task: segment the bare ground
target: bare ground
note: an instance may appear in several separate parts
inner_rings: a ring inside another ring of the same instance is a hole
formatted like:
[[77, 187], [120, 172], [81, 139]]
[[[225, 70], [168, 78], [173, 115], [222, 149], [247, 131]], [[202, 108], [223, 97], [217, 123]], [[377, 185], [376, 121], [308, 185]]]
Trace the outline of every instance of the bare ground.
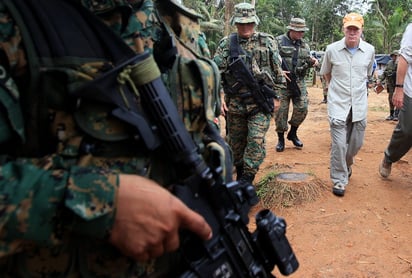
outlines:
[[[287, 225], [287, 236], [300, 263], [299, 269], [289, 277], [303, 277], [324, 278], [335, 277], [412, 277], [412, 151], [403, 157], [401, 161], [393, 165], [390, 179], [382, 179], [378, 172], [378, 167], [396, 122], [384, 120], [388, 114], [387, 92], [385, 91], [378, 95], [372, 91], [369, 95], [368, 123], [364, 145], [356, 158], [351, 179], [343, 198], [335, 197], [331, 191], [332, 185], [329, 176], [329, 161], [330, 139], [326, 105], [321, 103], [322, 93], [320, 88], [312, 87], [308, 89], [310, 101], [308, 117], [298, 131], [299, 137], [305, 145], [301, 150], [294, 148], [291, 142], [287, 141], [285, 151], [281, 153], [274, 151], [277, 140], [273, 121], [267, 136], [267, 156], [255, 181], [257, 182], [276, 167], [278, 171], [283, 169], [288, 172], [309, 173], [320, 179], [328, 187], [317, 200], [285, 208], [271, 209], [278, 216], [285, 218]], [[251, 214], [251, 229], [254, 229], [254, 214], [263, 207], [259, 204]], [[277, 268], [273, 273], [278, 277], [282, 277]]]

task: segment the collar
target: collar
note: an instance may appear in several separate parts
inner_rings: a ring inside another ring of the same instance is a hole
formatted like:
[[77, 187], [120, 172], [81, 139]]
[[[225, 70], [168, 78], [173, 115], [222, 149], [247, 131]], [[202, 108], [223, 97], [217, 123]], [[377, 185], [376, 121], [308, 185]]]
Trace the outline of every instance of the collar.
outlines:
[[[339, 42], [338, 40], [339, 50], [348, 49], [350, 49], [346, 46], [345, 42], [345, 38], [343, 37]], [[359, 50], [363, 52], [364, 52], [366, 44], [367, 43], [362, 40], [360, 40], [358, 47]]]

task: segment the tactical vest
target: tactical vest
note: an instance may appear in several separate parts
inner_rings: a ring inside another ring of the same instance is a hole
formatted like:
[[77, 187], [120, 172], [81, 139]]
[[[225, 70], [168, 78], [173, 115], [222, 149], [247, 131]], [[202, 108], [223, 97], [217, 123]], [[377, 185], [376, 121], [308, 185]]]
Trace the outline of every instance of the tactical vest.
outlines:
[[[267, 50], [267, 43], [266, 41], [268, 37], [271, 37], [271, 35], [264, 33], [258, 32], [253, 35], [250, 44], [254, 46], [248, 51], [253, 51], [253, 53], [249, 53], [242, 48], [239, 43], [235, 46], [231, 43], [234, 36], [237, 36], [237, 33], [233, 33], [227, 37], [226, 43], [227, 45], [226, 47], [229, 51], [228, 55], [229, 61], [239, 56], [242, 58], [249, 71], [256, 77], [260, 75], [267, 85], [271, 87], [275, 87], [276, 86], [273, 80], [270, 76], [271, 69], [270, 64], [272, 58]], [[237, 81], [236, 77], [232, 76], [230, 72], [224, 72], [223, 75], [223, 81], [225, 89], [225, 94], [231, 95], [238, 94], [238, 89], [236, 85]], [[243, 93], [247, 91], [247, 88], [240, 88], [240, 92]], [[236, 88], [235, 90], [231, 90], [230, 88]]]
[[306, 42], [302, 40], [298, 41], [294, 44], [286, 35], [281, 35], [275, 38], [278, 42], [279, 52], [282, 58], [287, 63], [288, 69], [292, 71], [301, 79], [303, 79], [311, 65], [309, 63], [308, 58], [310, 55], [310, 51], [308, 46]]

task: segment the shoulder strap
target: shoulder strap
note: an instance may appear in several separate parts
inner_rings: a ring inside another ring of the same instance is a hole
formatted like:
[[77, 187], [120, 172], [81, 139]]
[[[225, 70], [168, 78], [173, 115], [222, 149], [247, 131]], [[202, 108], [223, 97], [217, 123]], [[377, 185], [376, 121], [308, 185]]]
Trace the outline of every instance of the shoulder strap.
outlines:
[[230, 57], [232, 61], [233, 60], [240, 56], [239, 55], [244, 53], [244, 52], [241, 48], [238, 41], [238, 37], [237, 33], [231, 33], [229, 37], [230, 45], [229, 49], [230, 53]]
[[29, 39], [33, 44], [36, 56], [39, 57], [52, 58], [68, 56], [84, 58], [106, 58], [119, 64], [134, 55], [133, 51], [115, 34], [102, 22], [91, 12], [75, 1], [69, 0], [52, 1], [44, 0], [4, 0], [4, 2], [9, 9], [18, 24], [24, 33], [24, 39]]
[[58, 64], [70, 65], [80, 61], [100, 60], [107, 61], [117, 65], [133, 57], [134, 53], [117, 35], [92, 13], [79, 3], [81, 1], [67, 0], [52, 1], [46, 0], [2, 0], [20, 29], [26, 51], [29, 67], [28, 86], [21, 88], [24, 92], [26, 101], [23, 105], [23, 110], [25, 114], [27, 129], [27, 138], [32, 138], [26, 143], [25, 152], [30, 153], [40, 148], [46, 141], [44, 128], [48, 116], [45, 107], [47, 101], [45, 95], [38, 89], [41, 81], [41, 68]]

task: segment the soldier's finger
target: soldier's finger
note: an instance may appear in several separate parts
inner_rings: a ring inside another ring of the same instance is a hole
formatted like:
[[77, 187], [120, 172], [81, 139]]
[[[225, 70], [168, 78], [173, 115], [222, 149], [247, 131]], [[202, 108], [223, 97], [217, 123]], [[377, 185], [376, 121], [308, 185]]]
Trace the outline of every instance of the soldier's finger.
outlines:
[[182, 211], [181, 226], [188, 229], [198, 235], [201, 239], [205, 240], [209, 240], [212, 236], [212, 229], [201, 215], [193, 211], [188, 208]]

